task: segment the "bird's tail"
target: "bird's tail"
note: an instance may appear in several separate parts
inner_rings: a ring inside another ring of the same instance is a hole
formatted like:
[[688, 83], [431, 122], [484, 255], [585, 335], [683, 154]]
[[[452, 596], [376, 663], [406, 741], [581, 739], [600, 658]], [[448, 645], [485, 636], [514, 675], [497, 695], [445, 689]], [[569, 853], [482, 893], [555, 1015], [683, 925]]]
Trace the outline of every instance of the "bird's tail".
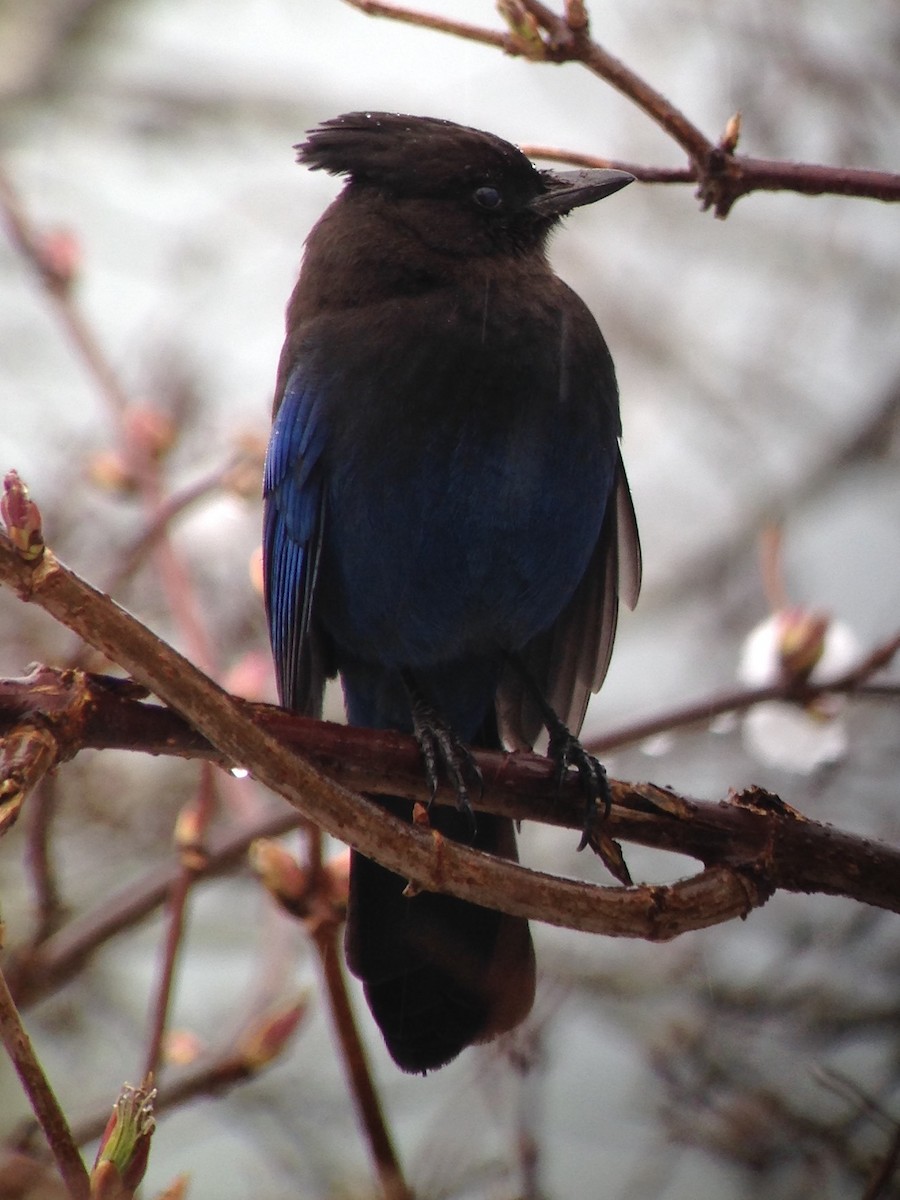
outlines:
[[[345, 951], [351, 969], [363, 982], [368, 1003], [395, 1063], [407, 1072], [423, 1072], [443, 1066], [470, 1044], [487, 1041], [522, 1021], [532, 1006], [535, 983], [535, 962], [528, 922], [443, 894], [423, 892], [404, 896], [408, 881], [360, 855], [352, 853]], [[512, 860], [517, 857], [514, 827], [510, 819], [479, 813], [473, 837], [470, 815], [435, 806], [430, 815], [432, 827], [445, 836]], [[378, 797], [378, 802], [403, 819], [411, 820], [411, 803], [399, 799]]]

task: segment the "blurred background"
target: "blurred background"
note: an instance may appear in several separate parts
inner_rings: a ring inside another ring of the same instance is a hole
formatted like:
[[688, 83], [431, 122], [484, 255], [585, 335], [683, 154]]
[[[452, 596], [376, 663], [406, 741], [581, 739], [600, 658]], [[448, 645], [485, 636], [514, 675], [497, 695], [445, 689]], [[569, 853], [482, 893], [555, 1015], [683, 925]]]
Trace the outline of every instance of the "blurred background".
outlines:
[[[295, 166], [292, 146], [313, 123], [352, 109], [386, 109], [451, 118], [509, 138], [650, 165], [683, 166], [680, 151], [630, 104], [582, 68], [531, 64], [436, 32], [368, 18], [337, 0], [0, 0], [0, 163], [124, 395], [99, 385], [84, 351], [10, 238], [0, 239], [0, 468], [17, 468], [40, 505], [54, 551], [233, 689], [256, 699], [274, 699], [256, 567], [261, 466], [285, 306], [308, 230], [340, 184]], [[636, 186], [569, 219], [552, 248], [555, 265], [594, 310], [618, 364], [625, 455], [643, 538], [646, 584], [637, 614], [624, 616], [612, 669], [585, 727], [594, 736], [720, 690], [766, 673], [766, 647], [748, 635], [784, 602], [833, 617], [828, 649], [838, 670], [896, 632], [900, 621], [900, 227], [896, 207], [867, 200], [760, 193], [740, 200], [725, 223], [700, 212], [691, 186]], [[900, 1183], [865, 1192], [900, 1120], [900, 931], [895, 918], [837, 899], [780, 895], [746, 921], [653, 947], [535, 929], [541, 978], [534, 1018], [509, 1041], [478, 1050], [424, 1081], [395, 1072], [357, 996], [378, 1082], [410, 1181], [419, 1197], [699, 1198], [900, 1196]], [[244, 870], [194, 889], [171, 1022], [202, 1055], [223, 1047], [263, 1006], [307, 988], [309, 1011], [290, 1047], [269, 1070], [223, 1097], [198, 1097], [161, 1118], [148, 1170], [148, 1196], [186, 1169], [194, 1197], [370, 1196], [373, 1187], [305, 939]], [[613, 0], [593, 6], [593, 35], [687, 113], [714, 141], [740, 109], [746, 154], [897, 171], [900, 14], [896, 2]], [[54, 835], [41, 841], [25, 816], [0, 845], [0, 898], [9, 951], [112, 904], [172, 858], [172, 822], [199, 787], [196, 764], [87, 752], [61, 770], [37, 801]], [[900, 729], [896, 696], [800, 715], [775, 708], [658, 738], [608, 756], [609, 771], [711, 799], [756, 783], [813, 818], [897, 842]], [[25, 1009], [30, 1031], [73, 1124], [108, 1107], [123, 1079], [137, 1082], [164, 926], [158, 913], [104, 943], [79, 975]], [[0, 673], [75, 661], [80, 649], [67, 632], [5, 591], [0, 594]], [[567, 834], [526, 829], [525, 862], [603, 880]], [[275, 804], [248, 781], [217, 781], [218, 820], [256, 819]], [[686, 860], [625, 848], [636, 880], [671, 880], [694, 869]], [[27, 1106], [6, 1061], [0, 1063], [0, 1138], [13, 1138]], [[489, 0], [443, 0], [444, 15], [502, 29]], [[35, 911], [35, 847], [51, 851], [55, 903]], [[782, 533], [777, 586], [760, 571], [760, 533], [775, 524]], [[162, 550], [141, 539], [172, 497], [178, 502]], [[128, 446], [152, 450], [154, 483], [133, 477]]]

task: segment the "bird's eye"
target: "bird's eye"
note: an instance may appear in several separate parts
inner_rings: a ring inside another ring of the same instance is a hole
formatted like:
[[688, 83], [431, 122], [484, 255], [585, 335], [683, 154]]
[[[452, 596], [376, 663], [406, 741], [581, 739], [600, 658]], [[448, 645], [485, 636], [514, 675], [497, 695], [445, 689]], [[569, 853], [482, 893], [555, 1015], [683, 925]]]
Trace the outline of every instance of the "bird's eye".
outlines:
[[473, 196], [476, 203], [482, 208], [489, 210], [496, 210], [502, 206], [502, 195], [496, 188], [489, 186], [481, 186], [474, 191]]

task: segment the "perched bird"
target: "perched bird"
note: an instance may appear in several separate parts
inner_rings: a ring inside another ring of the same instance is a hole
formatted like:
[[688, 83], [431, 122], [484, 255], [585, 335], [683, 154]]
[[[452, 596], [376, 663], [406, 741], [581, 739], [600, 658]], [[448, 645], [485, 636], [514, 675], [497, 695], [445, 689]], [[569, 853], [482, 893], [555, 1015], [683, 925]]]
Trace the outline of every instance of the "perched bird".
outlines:
[[[609, 169], [555, 173], [536, 169], [516, 147], [488, 133], [435, 119], [365, 111], [324, 121], [297, 148], [299, 162], [346, 178], [345, 186], [308, 235], [301, 274], [288, 306], [265, 475], [264, 566], [267, 611], [281, 700], [287, 708], [318, 716], [325, 680], [339, 672], [351, 724], [415, 732], [432, 781], [446, 769], [461, 794], [461, 810], [432, 806], [430, 823], [444, 835], [511, 859], [517, 855], [511, 821], [466, 810], [471, 761], [461, 745], [527, 747], [549, 723], [552, 744], [565, 758], [582, 723], [589, 694], [600, 686], [609, 661], [620, 594], [631, 605], [638, 597], [640, 558], [634, 515], [618, 447], [620, 425], [614, 365], [594, 317], [546, 261], [546, 238], [566, 212], [619, 190], [632, 176]], [[404, 895], [406, 880], [353, 853], [345, 949], [392, 1056], [402, 1070], [422, 1072], [442, 1066], [469, 1044], [485, 1041], [521, 1022], [533, 1003], [534, 956], [527, 922], [441, 894]], [[378, 798], [392, 813], [411, 819], [409, 801]]]

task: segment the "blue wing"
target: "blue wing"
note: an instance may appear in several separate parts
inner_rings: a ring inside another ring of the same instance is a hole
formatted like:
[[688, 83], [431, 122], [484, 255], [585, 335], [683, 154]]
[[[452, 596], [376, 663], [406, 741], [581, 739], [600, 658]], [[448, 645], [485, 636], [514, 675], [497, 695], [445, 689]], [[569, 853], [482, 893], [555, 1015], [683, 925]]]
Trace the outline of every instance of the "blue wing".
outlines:
[[321, 547], [324, 498], [321, 456], [324, 441], [315, 393], [304, 378], [301, 366], [296, 366], [289, 377], [275, 417], [265, 462], [264, 489], [263, 565], [266, 610], [281, 704], [313, 716], [319, 713], [326, 671], [323, 650], [310, 623]]

